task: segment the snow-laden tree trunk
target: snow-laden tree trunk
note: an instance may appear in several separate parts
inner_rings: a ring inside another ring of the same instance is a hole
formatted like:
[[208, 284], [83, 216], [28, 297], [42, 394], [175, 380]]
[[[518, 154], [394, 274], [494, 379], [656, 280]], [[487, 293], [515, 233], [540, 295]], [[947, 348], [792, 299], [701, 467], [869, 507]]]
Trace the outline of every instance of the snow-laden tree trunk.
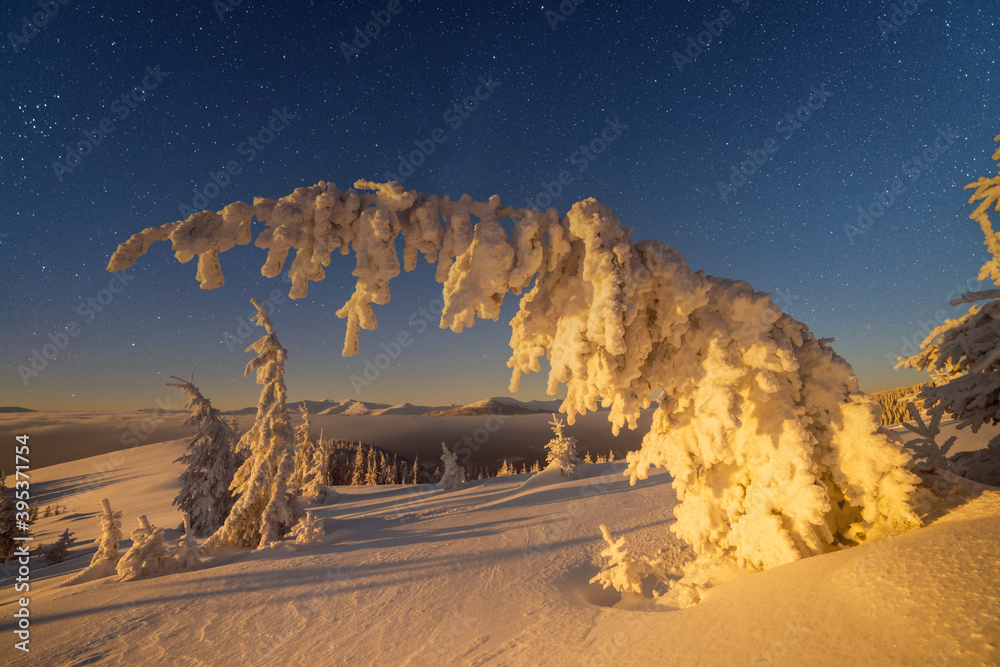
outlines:
[[259, 354], [246, 366], [245, 375], [256, 369], [256, 382], [263, 386], [254, 423], [241, 440], [241, 447], [249, 450], [249, 456], [232, 479], [231, 490], [237, 499], [223, 525], [207, 540], [207, 544], [263, 548], [281, 539], [298, 520], [301, 510], [296, 499], [289, 490], [288, 483], [294, 470], [294, 441], [286, 406], [286, 391], [283, 376], [287, 351], [280, 345], [267, 312], [256, 300], [251, 300], [258, 312], [252, 321], [266, 329], [266, 334], [246, 350]]
[[[297, 190], [281, 200], [255, 199], [253, 207], [241, 202], [133, 235], [111, 258], [109, 270], [127, 269], [156, 240], [170, 239], [181, 262], [199, 256], [198, 278], [205, 289], [223, 284], [217, 253], [247, 241], [251, 215], [267, 223], [254, 244], [269, 251], [262, 273], [277, 277], [292, 249], [290, 297], [305, 297], [309, 280], [322, 280], [333, 250], [355, 253], [356, 292], [336, 314], [348, 320], [344, 354], [357, 353], [360, 330], [377, 327], [372, 305], [390, 301], [389, 281], [401, 271], [395, 237], [404, 236], [402, 269], [413, 270], [420, 255], [436, 265], [445, 300], [440, 326], [458, 332], [480, 318], [496, 320], [506, 293], [520, 294], [520, 308], [511, 322], [511, 390], [516, 392], [522, 374], [540, 371], [542, 357], [549, 361], [548, 393], [567, 388], [561, 408], [569, 421], [600, 406], [609, 407], [613, 432], [635, 427], [641, 412], [661, 390], [652, 425], [640, 451], [631, 453], [627, 472], [633, 483], [645, 477], [651, 465], [669, 469], [680, 501], [673, 530], [693, 547], [697, 560], [687, 579], [696, 582], [711, 565], [757, 570], [920, 525], [908, 499], [918, 478], [904, 469], [909, 459], [897, 443], [878, 433], [875, 402], [860, 393], [850, 366], [808, 330], [746, 284], [693, 272], [677, 252], [658, 240], [635, 243], [610, 210], [592, 198], [576, 203], [566, 215], [502, 206], [498, 195], [480, 203], [465, 195], [458, 201], [404, 190], [400, 184], [359, 181], [345, 192], [326, 182]], [[499, 221], [512, 220], [512, 235]]]

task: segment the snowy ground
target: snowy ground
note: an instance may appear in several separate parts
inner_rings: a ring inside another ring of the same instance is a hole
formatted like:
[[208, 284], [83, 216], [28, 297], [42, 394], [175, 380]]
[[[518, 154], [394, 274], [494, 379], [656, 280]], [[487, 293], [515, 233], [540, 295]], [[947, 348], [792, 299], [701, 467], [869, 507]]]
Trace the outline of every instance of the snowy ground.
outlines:
[[9, 579], [0, 583], [0, 664], [75, 665], [104, 664], [253, 665], [376, 664], [380, 665], [779, 664], [998, 664], [1000, 660], [1000, 489], [967, 484], [967, 494], [927, 518], [927, 527], [889, 540], [800, 561], [718, 586], [696, 607], [672, 612], [628, 611], [611, 607], [618, 597], [587, 583], [599, 567], [601, 522], [638, 552], [676, 543], [667, 529], [676, 500], [667, 474], [659, 473], [631, 488], [619, 474], [623, 463], [584, 465], [585, 480], [565, 481], [551, 473], [491, 479], [448, 493], [425, 487], [346, 487], [337, 502], [319, 507], [329, 537], [321, 546], [216, 555], [204, 569], [125, 583], [108, 578], [71, 587], [59, 584], [88, 563], [98, 531], [96, 512], [103, 496], [124, 513], [126, 538], [141, 513], [176, 539], [179, 516], [170, 505], [180, 467], [173, 463], [187, 441], [170, 441], [35, 470], [32, 491], [41, 504], [69, 504], [71, 513], [38, 521], [39, 538], [48, 542], [68, 526], [78, 537], [73, 559], [55, 567], [32, 564], [30, 656], [15, 650], [11, 619], [17, 596]]

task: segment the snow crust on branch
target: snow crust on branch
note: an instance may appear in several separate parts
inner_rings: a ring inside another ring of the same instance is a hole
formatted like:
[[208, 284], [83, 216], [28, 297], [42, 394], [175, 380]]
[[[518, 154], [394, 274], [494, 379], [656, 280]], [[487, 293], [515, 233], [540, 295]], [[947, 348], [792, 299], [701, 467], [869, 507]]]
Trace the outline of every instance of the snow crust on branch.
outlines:
[[[669, 469], [679, 501], [673, 530], [692, 546], [699, 564], [691, 573], [708, 571], [703, 564], [724, 562], [744, 570], [758, 570], [920, 525], [908, 499], [918, 479], [902, 467], [910, 460], [898, 443], [879, 433], [875, 401], [861, 394], [851, 367], [826, 344], [744, 282], [714, 277], [692, 270], [677, 251], [658, 241], [634, 242], [609, 209], [593, 198], [575, 203], [567, 214], [503, 206], [498, 195], [479, 203], [467, 195], [455, 200], [404, 190], [400, 184], [359, 181], [345, 192], [324, 181], [277, 200], [255, 198], [253, 207], [234, 205], [229, 218], [243, 220], [248, 211], [267, 224], [254, 243], [269, 252], [261, 273], [277, 277], [293, 248], [291, 298], [305, 297], [309, 281], [321, 280], [333, 249], [355, 256], [356, 291], [337, 314], [347, 320], [344, 355], [358, 352], [360, 330], [378, 325], [372, 306], [390, 301], [389, 281], [401, 271], [395, 239], [403, 237], [402, 269], [413, 270], [420, 256], [437, 265], [436, 280], [442, 284], [445, 304], [439, 326], [459, 332], [479, 318], [496, 320], [507, 291], [520, 295], [520, 308], [511, 322], [511, 391], [517, 391], [522, 374], [540, 371], [543, 357], [549, 362], [548, 394], [567, 388], [561, 408], [571, 425], [579, 415], [608, 406], [613, 432], [636, 427], [640, 413], [660, 391], [652, 426], [640, 451], [630, 453], [628, 473], [633, 484], [646, 476], [651, 465]], [[195, 233], [193, 242], [171, 230], [169, 237], [179, 258], [224, 248], [223, 225], [203, 226], [217, 235]], [[154, 229], [137, 234], [113, 254], [108, 270], [127, 269], [159, 233]], [[510, 234], [500, 220], [514, 223]]]

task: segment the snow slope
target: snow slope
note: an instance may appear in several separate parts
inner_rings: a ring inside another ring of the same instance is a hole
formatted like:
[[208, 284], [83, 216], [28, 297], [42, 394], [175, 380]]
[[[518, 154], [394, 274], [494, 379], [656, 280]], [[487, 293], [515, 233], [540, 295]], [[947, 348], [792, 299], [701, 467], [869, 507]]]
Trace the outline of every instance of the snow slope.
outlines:
[[628, 611], [612, 607], [618, 595], [587, 583], [599, 568], [601, 522], [638, 552], [678, 543], [667, 530], [676, 500], [665, 473], [656, 473], [632, 489], [621, 475], [624, 463], [581, 465], [583, 479], [568, 481], [549, 473], [491, 479], [448, 493], [428, 487], [345, 487], [336, 503], [316, 508], [328, 534], [323, 544], [303, 550], [288, 546], [256, 553], [230, 552], [216, 555], [204, 569], [120, 584], [110, 578], [70, 587], [58, 585], [88, 562], [98, 530], [97, 512], [102, 496], [123, 512], [126, 537], [141, 512], [155, 525], [175, 528], [180, 518], [170, 506], [181, 467], [171, 462], [183, 451], [183, 440], [130, 449], [116, 462], [104, 455], [34, 471], [32, 489], [42, 503], [80, 504], [71, 514], [40, 520], [41, 539], [50, 540], [67, 526], [77, 532], [76, 559], [48, 568], [33, 563], [31, 602], [31, 656], [13, 650], [11, 615], [16, 595], [8, 579], [0, 585], [0, 664], [51, 665], [117, 664], [254, 665], [375, 664], [383, 665], [924, 664], [998, 664], [1000, 637], [995, 618], [1000, 614], [1000, 490], [968, 483], [956, 506], [928, 517], [928, 527], [873, 544], [798, 561], [716, 587], [695, 607], [673, 612]]

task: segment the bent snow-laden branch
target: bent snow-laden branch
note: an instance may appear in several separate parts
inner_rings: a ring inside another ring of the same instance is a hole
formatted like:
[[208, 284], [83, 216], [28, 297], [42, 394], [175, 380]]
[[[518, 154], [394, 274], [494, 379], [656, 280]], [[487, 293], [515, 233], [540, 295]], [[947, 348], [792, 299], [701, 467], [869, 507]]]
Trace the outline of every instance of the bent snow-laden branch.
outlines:
[[[609, 209], [592, 198], [576, 203], [566, 215], [503, 206], [496, 194], [486, 202], [421, 195], [394, 183], [359, 182], [345, 192], [324, 181], [277, 200], [256, 198], [252, 206], [241, 202], [136, 234], [113, 253], [108, 270], [127, 269], [154, 241], [169, 239], [180, 262], [198, 257], [198, 280], [205, 289], [223, 285], [218, 253], [249, 242], [252, 216], [266, 223], [254, 244], [269, 251], [261, 273], [272, 278], [280, 274], [292, 249], [290, 297], [305, 297], [309, 282], [322, 280], [334, 250], [355, 255], [356, 290], [337, 315], [348, 319], [344, 355], [357, 353], [359, 330], [377, 327], [372, 305], [390, 302], [389, 281], [401, 272], [396, 237], [403, 235], [402, 269], [413, 270], [420, 255], [436, 266], [445, 301], [440, 326], [458, 332], [481, 318], [497, 320], [506, 293], [520, 294], [520, 308], [511, 322], [511, 391], [516, 391], [522, 374], [540, 370], [543, 356], [549, 362], [548, 391], [553, 395], [564, 384], [568, 393], [561, 407], [572, 424], [576, 416], [607, 406], [615, 434], [624, 424], [635, 429], [640, 412], [660, 390], [652, 427], [640, 451], [629, 454], [631, 481], [644, 478], [650, 466], [667, 467], [680, 500], [673, 530], [694, 547], [700, 562], [728, 562], [748, 571], [765, 568], [920, 524], [908, 501], [916, 478], [902, 467], [910, 460], [895, 442], [879, 433], [875, 402], [860, 394], [851, 367], [813, 334], [744, 282], [713, 277], [691, 270], [679, 253], [658, 240], [634, 243]], [[513, 220], [512, 235], [499, 220]]]

